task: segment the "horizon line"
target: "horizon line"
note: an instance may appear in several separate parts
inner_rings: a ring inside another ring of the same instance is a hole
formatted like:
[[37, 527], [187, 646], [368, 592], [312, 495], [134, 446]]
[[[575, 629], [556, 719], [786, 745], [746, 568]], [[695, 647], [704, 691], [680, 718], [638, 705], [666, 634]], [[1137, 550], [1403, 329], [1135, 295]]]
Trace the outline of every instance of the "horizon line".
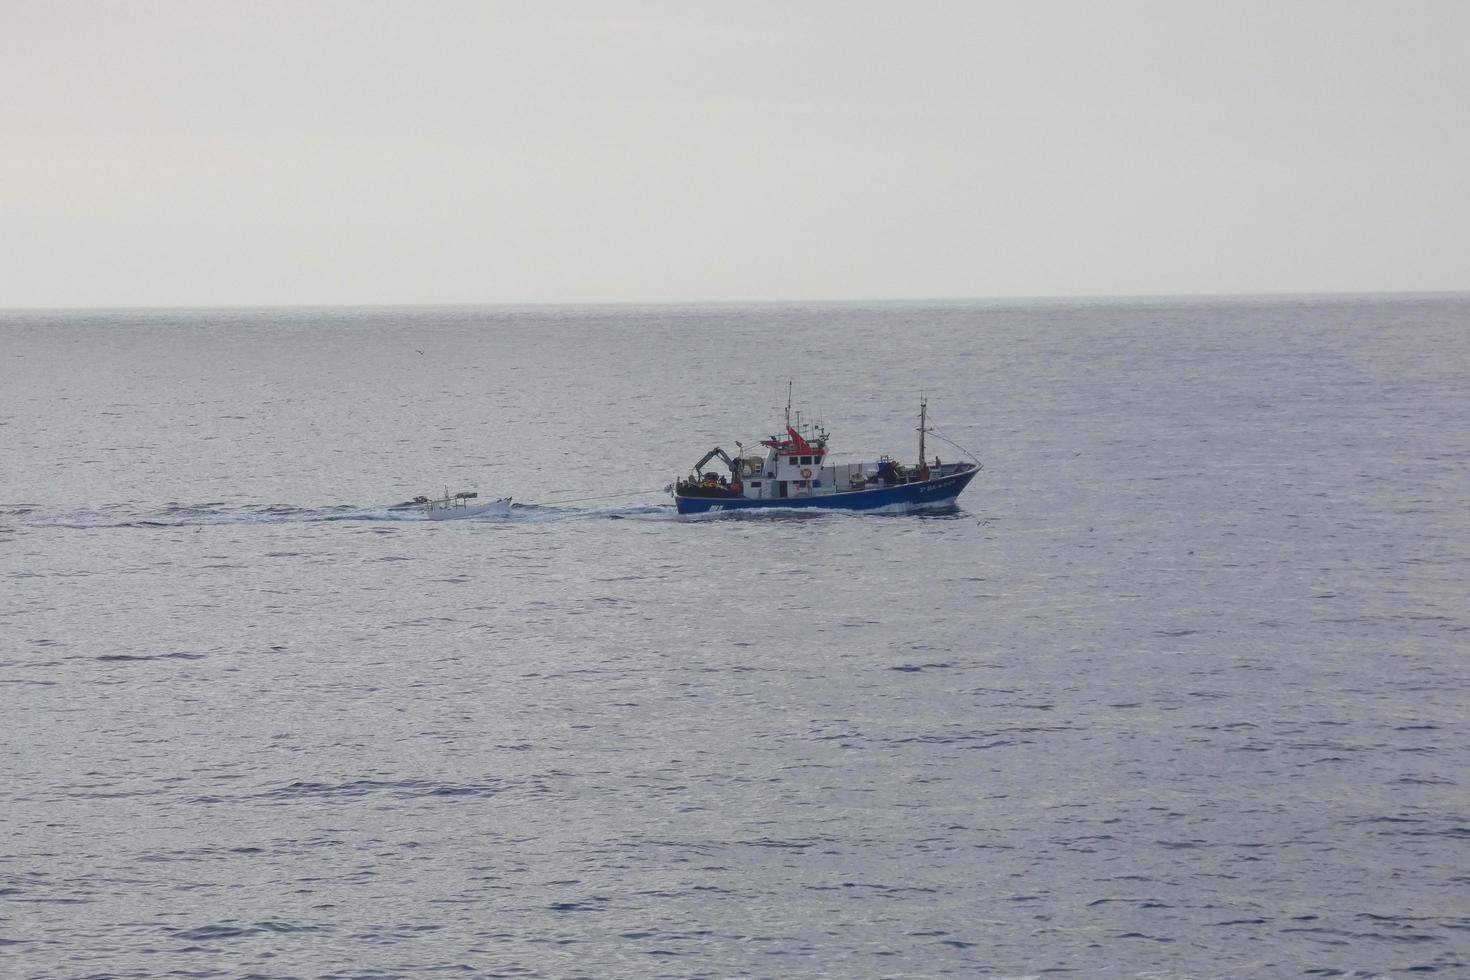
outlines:
[[1258, 300], [1449, 297], [1470, 296], [1470, 288], [1462, 289], [1440, 289], [1208, 293], [1038, 294], [1034, 295], [857, 297], [814, 299], [709, 299], [526, 301], [394, 302], [359, 302], [159, 304], [47, 306], [0, 306], [0, 313], [75, 312], [143, 312], [236, 310], [471, 309], [479, 308], [502, 309], [633, 307], [837, 306], [884, 305], [1046, 303], [1088, 303], [1211, 300]]

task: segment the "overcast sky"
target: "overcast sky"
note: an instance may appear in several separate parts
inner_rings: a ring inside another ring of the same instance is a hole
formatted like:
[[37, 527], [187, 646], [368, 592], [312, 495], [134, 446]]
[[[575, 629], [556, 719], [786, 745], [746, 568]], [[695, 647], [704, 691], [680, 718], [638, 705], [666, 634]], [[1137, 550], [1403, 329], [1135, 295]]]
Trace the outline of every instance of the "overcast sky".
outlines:
[[0, 0], [0, 306], [471, 303], [1035, 296], [1470, 289], [1470, 1], [1445, 2], [776, 2], [558, 3], [434, 2], [76, 2]]

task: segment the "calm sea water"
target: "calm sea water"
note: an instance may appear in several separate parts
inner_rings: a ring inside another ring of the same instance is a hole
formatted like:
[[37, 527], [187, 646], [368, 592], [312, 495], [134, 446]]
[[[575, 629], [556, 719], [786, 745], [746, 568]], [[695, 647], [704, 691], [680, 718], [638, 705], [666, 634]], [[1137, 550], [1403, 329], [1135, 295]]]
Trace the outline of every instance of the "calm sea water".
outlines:
[[[0, 325], [0, 970], [5, 977], [878, 976], [1209, 978], [1470, 976], [1470, 298], [1396, 298], [1083, 303], [4, 313]], [[789, 376], [807, 413], [825, 418], [837, 450], [915, 454], [917, 396], [926, 391], [939, 431], [986, 462], [956, 511], [930, 516], [759, 516], [680, 521], [657, 492], [708, 448], [772, 432]], [[445, 486], [522, 500], [511, 518], [442, 523], [390, 518], [384, 505]]]

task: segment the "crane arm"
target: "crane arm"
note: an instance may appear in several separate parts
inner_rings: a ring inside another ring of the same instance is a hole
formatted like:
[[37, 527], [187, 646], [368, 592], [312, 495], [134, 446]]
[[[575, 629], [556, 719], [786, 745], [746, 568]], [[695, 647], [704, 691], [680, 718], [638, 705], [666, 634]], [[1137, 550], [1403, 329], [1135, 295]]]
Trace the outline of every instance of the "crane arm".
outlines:
[[737, 474], [735, 463], [728, 454], [719, 447], [715, 447], [707, 453], [694, 465], [693, 470], [698, 474], [711, 459], [718, 458], [725, 464], [733, 476]]

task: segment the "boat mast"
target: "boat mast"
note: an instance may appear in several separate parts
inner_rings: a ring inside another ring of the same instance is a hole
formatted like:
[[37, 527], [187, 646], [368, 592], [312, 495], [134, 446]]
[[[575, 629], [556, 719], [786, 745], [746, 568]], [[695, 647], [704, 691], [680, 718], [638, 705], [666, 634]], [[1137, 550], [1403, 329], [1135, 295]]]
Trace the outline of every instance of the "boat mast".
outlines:
[[918, 429], [919, 435], [919, 458], [918, 462], [921, 467], [925, 464], [925, 435], [927, 430], [926, 421], [927, 401], [925, 397], [921, 395], [920, 425]]

